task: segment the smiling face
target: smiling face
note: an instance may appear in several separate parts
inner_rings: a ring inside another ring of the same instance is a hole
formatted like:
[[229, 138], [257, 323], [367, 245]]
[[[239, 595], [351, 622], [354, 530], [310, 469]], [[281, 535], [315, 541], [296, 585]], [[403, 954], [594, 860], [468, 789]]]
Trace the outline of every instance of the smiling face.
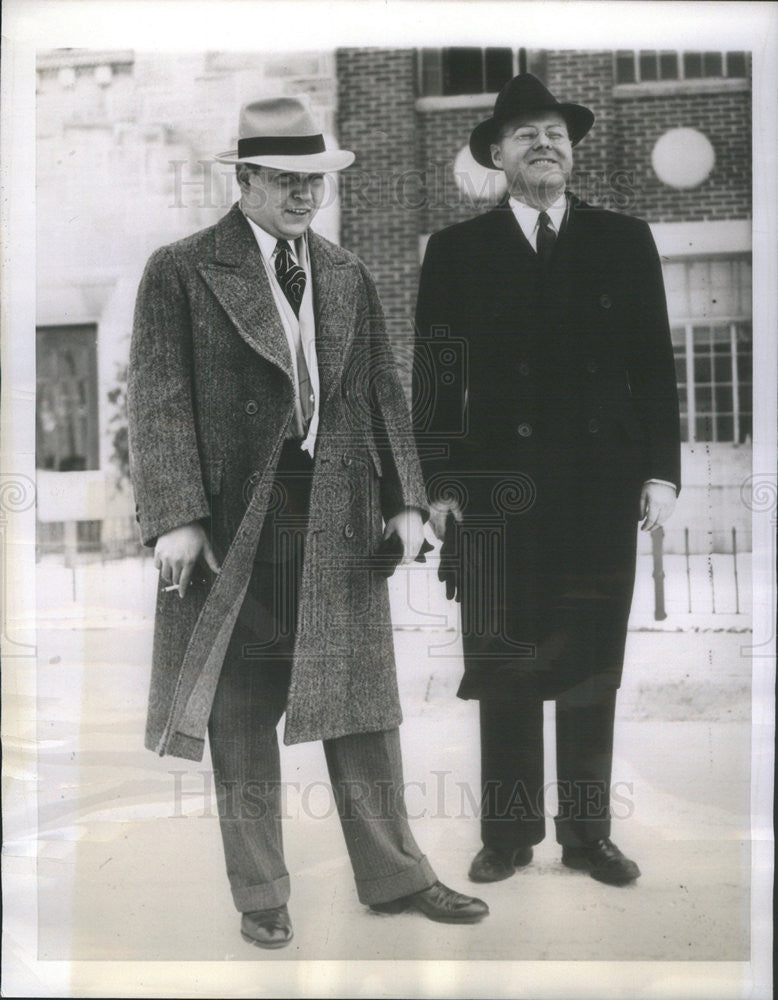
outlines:
[[310, 225], [323, 200], [325, 188], [324, 174], [296, 173], [241, 164], [236, 172], [241, 192], [241, 205], [247, 216], [260, 227], [277, 239], [294, 240], [303, 234]]
[[504, 126], [495, 142], [490, 146], [494, 165], [504, 171], [509, 191], [517, 199], [538, 209], [544, 209], [554, 202], [565, 189], [573, 165], [572, 146], [564, 118], [556, 112], [538, 112], [518, 117]]

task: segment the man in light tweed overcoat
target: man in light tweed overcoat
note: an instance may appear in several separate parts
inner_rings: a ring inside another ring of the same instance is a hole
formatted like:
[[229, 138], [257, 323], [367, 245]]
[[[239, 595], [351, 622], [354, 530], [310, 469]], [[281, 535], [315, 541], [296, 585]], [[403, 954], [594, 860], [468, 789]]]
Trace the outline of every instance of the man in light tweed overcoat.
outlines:
[[228, 875], [244, 939], [262, 947], [282, 947], [292, 938], [280, 821], [282, 801], [276, 726], [285, 710], [285, 744], [321, 739], [361, 902], [384, 914], [414, 909], [437, 921], [474, 922], [489, 913], [485, 903], [443, 887], [411, 835], [403, 805], [398, 696], [382, 541], [407, 562], [422, 548], [426, 502], [405, 399], [395, 368], [373, 279], [356, 257], [308, 229], [324, 195], [324, 173], [345, 168], [354, 160], [349, 151], [327, 149], [305, 98], [279, 98], [247, 104], [241, 111], [238, 148], [217, 158], [235, 164], [241, 199], [216, 225], [153, 253], [138, 292], [130, 365], [129, 400], [131, 458], [141, 532], [160, 570], [146, 745], [157, 752], [201, 761], [208, 731]]

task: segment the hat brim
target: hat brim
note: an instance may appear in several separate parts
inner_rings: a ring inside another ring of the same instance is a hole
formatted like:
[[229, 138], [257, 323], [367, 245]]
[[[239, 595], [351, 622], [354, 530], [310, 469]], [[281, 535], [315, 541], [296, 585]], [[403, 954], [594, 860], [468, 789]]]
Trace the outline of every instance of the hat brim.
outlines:
[[508, 121], [523, 114], [546, 111], [554, 111], [560, 114], [566, 121], [572, 145], [574, 146], [588, 133], [594, 122], [594, 115], [591, 110], [581, 105], [566, 103], [559, 103], [517, 111], [515, 116], [497, 119], [492, 117], [481, 122], [473, 129], [470, 138], [470, 150], [474, 158], [480, 165], [492, 170], [499, 170], [492, 161], [491, 146], [496, 141], [500, 128]]
[[322, 152], [302, 155], [266, 155], [239, 157], [237, 149], [215, 155], [216, 161], [227, 164], [238, 164], [242, 163], [297, 173], [335, 172], [345, 169], [354, 162], [355, 153], [345, 150], [326, 150]]

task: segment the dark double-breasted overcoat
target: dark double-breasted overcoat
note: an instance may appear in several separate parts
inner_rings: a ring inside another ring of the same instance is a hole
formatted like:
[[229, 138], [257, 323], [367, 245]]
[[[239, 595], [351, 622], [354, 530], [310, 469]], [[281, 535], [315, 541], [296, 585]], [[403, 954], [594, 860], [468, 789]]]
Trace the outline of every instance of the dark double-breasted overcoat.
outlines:
[[418, 296], [414, 418], [425, 475], [431, 495], [446, 491], [465, 512], [457, 556], [465, 581], [462, 613], [465, 673], [459, 694], [464, 697], [496, 697], [510, 685], [531, 680], [549, 698], [595, 676], [612, 686], [619, 683], [633, 583], [640, 489], [652, 477], [680, 486], [679, 427], [676, 382], [660, 262], [646, 222], [589, 206], [569, 194], [568, 211], [548, 269], [543, 270], [507, 203], [473, 219], [433, 234], [426, 250]]
[[[199, 570], [183, 599], [159, 582], [146, 745], [159, 753], [201, 760], [208, 718], [225, 651], [253, 570], [255, 551], [266, 512], [280, 501], [273, 488], [274, 472], [294, 407], [291, 355], [256, 241], [238, 205], [214, 226], [153, 253], [138, 292], [131, 353], [129, 396], [131, 463], [142, 538], [148, 546], [167, 530], [198, 520], [206, 527], [221, 567], [219, 574]], [[320, 411], [299, 597], [300, 613], [287, 706], [285, 742], [291, 743], [394, 728], [400, 721], [386, 580], [373, 570], [372, 556], [382, 536], [382, 522], [405, 506], [426, 507], [405, 396], [397, 376], [373, 279], [355, 255], [309, 232], [320, 390]]]

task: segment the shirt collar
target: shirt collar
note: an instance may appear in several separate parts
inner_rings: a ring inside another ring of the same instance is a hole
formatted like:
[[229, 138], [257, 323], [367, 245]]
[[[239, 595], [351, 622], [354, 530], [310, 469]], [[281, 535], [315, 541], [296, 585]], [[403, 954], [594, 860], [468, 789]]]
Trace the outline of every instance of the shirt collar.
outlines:
[[[536, 228], [540, 211], [537, 209], [527, 205], [514, 197], [510, 195], [509, 204], [519, 224], [524, 231], [532, 232]], [[563, 221], [567, 206], [567, 202], [564, 192], [545, 210], [558, 233]]]
[[[244, 212], [243, 213], [251, 228], [261, 252], [265, 260], [270, 263], [277, 246], [278, 238], [270, 234], [259, 226]], [[300, 263], [300, 241], [306, 238], [301, 236], [297, 241], [287, 241], [292, 249], [293, 255], [296, 259], [296, 263]]]

